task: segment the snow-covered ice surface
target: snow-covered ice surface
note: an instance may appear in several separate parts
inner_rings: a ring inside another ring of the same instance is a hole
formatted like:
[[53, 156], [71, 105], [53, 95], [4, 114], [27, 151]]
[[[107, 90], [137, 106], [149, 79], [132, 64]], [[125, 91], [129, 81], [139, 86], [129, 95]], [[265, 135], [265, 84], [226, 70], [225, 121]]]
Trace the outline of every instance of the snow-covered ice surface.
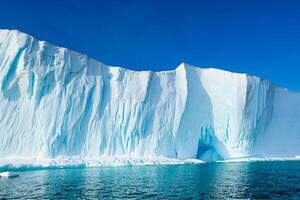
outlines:
[[28, 35], [14, 30], [0, 30], [0, 155], [2, 166], [13, 161], [18, 164], [23, 159], [25, 165], [29, 159], [36, 166], [45, 164], [54, 165], [111, 165], [123, 163], [127, 164], [154, 163], [183, 163], [202, 160], [207, 161], [225, 160], [237, 158], [294, 158], [300, 154], [300, 94], [278, 87], [267, 81], [254, 76], [215, 69], [204, 69], [191, 66], [183, 63], [174, 70], [157, 72], [145, 71], [134, 71], [123, 68], [108, 66], [79, 53], [63, 48], [55, 46], [43, 41], [39, 41]]
[[23, 158], [13, 157], [0, 159], [0, 171], [7, 170], [20, 170], [43, 169], [70, 168], [68, 167], [75, 168], [96, 167], [107, 166], [139, 166], [139, 165], [143, 166], [148, 165], [146, 166], [155, 165], [170, 165], [193, 164], [202, 164], [206, 162], [196, 159], [189, 159], [183, 160], [171, 158], [161, 157], [136, 157], [114, 156], [112, 157], [86, 158], [76, 157], [59, 157], [50, 159], [48, 158]]

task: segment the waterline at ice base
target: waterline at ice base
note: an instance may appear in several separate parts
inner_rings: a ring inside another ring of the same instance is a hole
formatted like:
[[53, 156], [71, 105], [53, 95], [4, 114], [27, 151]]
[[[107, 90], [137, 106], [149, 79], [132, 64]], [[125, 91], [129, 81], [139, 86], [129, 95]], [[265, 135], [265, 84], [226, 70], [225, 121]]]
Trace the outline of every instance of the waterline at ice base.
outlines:
[[134, 71], [119, 67], [108, 66], [79, 53], [38, 40], [24, 33], [14, 30], [0, 30], [0, 166], [22, 166], [29, 164], [36, 166], [59, 166], [76, 165], [80, 166], [154, 164], [173, 164], [227, 161], [288, 159], [297, 159], [300, 154], [300, 94], [276, 86], [270, 82], [254, 76], [209, 68], [199, 68], [183, 63], [174, 70], [157, 72], [147, 71]]

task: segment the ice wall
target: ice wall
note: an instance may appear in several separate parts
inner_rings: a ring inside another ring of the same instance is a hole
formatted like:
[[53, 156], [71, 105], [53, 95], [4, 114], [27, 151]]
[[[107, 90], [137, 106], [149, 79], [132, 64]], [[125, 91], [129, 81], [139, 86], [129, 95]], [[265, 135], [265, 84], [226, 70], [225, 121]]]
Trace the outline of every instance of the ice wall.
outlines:
[[107, 66], [82, 54], [63, 48], [54, 46], [44, 41], [39, 41], [28, 35], [14, 30], [0, 30], [0, 157], [16, 156], [21, 157], [51, 158], [59, 156], [80, 156], [84, 157], [115, 156], [163, 156], [182, 159], [197, 158], [210, 161], [214, 160], [250, 156], [277, 157], [289, 157], [300, 155], [300, 94], [276, 87], [268, 81], [263, 80], [257, 77], [214, 69], [202, 69], [181, 63], [175, 70], [158, 72], [144, 71], [134, 71], [118, 67]]

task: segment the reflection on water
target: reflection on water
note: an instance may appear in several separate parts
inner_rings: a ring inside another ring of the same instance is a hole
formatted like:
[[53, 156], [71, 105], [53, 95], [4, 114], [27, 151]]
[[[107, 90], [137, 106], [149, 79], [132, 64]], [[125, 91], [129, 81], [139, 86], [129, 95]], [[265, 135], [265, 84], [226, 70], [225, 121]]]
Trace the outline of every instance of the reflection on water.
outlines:
[[9, 199], [21, 198], [28, 199], [36, 198], [43, 199], [88, 199], [103, 198], [107, 199], [126, 198], [134, 198], [138, 199], [149, 198], [217, 198], [221, 199], [228, 198], [232, 199], [257, 198], [267, 199], [276, 197], [281, 199], [300, 197], [300, 162], [294, 161], [287, 162], [263, 162], [241, 163], [216, 163], [197, 165], [155, 166], [115, 167], [90, 168], [82, 169], [70, 169], [27, 171], [23, 172], [20, 177], [9, 179], [0, 179], [0, 199], [4, 198]]

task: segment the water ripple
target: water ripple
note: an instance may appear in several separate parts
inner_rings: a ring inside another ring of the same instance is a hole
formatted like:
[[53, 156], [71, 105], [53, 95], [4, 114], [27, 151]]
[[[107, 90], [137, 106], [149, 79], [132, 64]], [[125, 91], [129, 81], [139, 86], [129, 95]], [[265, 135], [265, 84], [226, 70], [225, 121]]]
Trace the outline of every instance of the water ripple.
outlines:
[[233, 199], [295, 199], [300, 198], [300, 161], [286, 161], [284, 162], [263, 162], [241, 163], [215, 163], [199, 165], [152, 166], [120, 167], [110, 167], [75, 169], [64, 169], [48, 170], [26, 171], [21, 173], [21, 176], [11, 179], [0, 179], [0, 199], [125, 199], [129, 198], [134, 199], [201, 199], [205, 198], [222, 199], [226, 198]]

